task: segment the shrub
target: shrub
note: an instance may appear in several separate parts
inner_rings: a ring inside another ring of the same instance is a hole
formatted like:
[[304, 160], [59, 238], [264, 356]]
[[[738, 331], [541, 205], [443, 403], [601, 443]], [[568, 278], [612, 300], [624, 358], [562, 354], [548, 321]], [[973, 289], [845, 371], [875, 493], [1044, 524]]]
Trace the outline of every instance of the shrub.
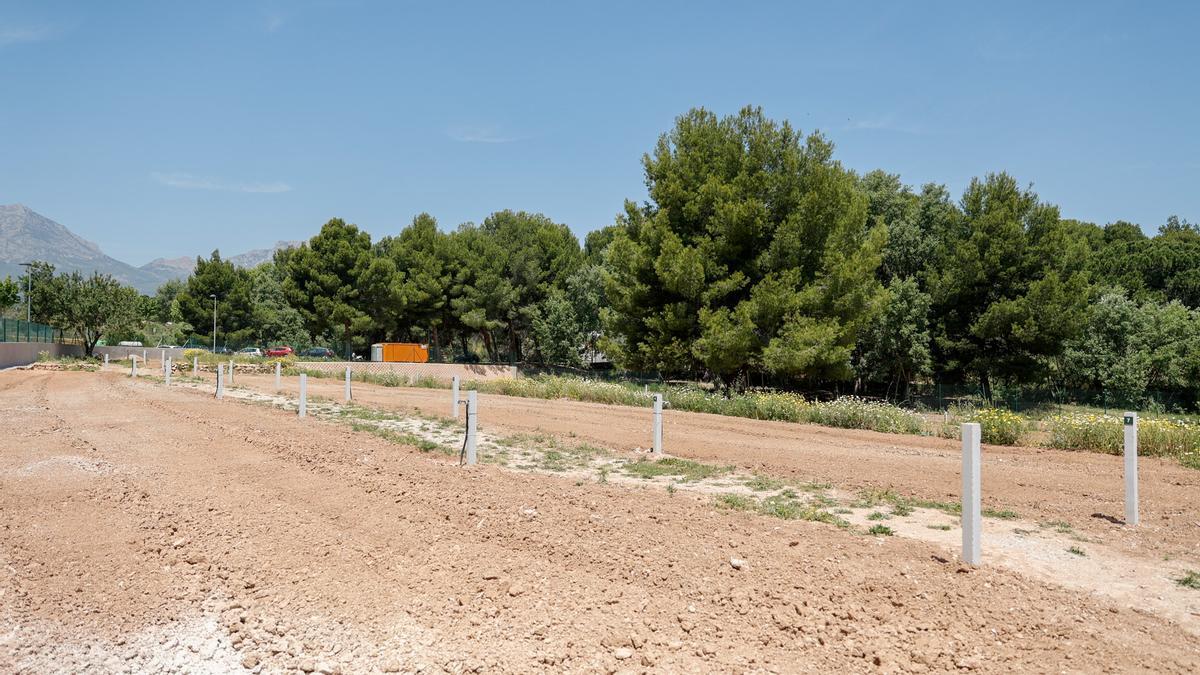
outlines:
[[1026, 420], [1019, 415], [1007, 410], [995, 408], [984, 408], [976, 411], [970, 421], [980, 424], [981, 442], [1000, 445], [1016, 445], [1022, 436], [1026, 425]]
[[918, 414], [890, 404], [870, 401], [852, 396], [843, 396], [831, 402], [819, 402], [806, 405], [801, 410], [801, 421], [817, 424], [842, 428], [871, 430], [891, 433], [920, 434], [924, 429], [923, 420]]
[[[1124, 444], [1123, 420], [1120, 416], [1104, 414], [1073, 413], [1049, 417], [1044, 424], [1049, 435], [1047, 446], [1060, 449], [1096, 451], [1117, 454], [1122, 453]], [[1181, 419], [1161, 418], [1139, 419], [1138, 428], [1138, 451], [1140, 455], [1176, 457], [1186, 466], [1200, 467], [1200, 424]]]
[[1015, 445], [1019, 443], [1029, 423], [1027, 419], [1009, 410], [988, 407], [960, 406], [956, 405], [947, 409], [947, 420], [941, 425], [938, 436], [957, 439], [961, 437], [961, 424], [965, 422], [974, 422], [980, 424], [981, 442], [999, 445]]

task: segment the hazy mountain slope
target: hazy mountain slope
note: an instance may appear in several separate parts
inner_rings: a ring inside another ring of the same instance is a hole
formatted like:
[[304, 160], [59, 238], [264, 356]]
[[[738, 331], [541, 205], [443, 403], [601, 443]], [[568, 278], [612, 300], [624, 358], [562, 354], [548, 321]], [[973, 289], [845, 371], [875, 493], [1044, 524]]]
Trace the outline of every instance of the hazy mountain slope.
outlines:
[[[107, 274], [138, 289], [141, 293], [152, 294], [166, 280], [186, 278], [194, 269], [196, 257], [158, 258], [140, 267], [135, 267], [106, 255], [97, 245], [76, 235], [62, 225], [20, 204], [0, 205], [0, 279], [6, 276], [16, 277], [24, 272], [19, 263], [37, 260], [51, 263], [60, 271], [79, 271], [86, 274], [96, 271]], [[270, 260], [277, 249], [298, 246], [299, 241], [278, 241], [274, 248], [256, 249], [226, 258], [236, 265], [249, 268]]]
[[137, 268], [105, 255], [96, 244], [83, 239], [58, 223], [43, 216], [20, 204], [0, 205], [0, 277], [8, 275], [15, 277], [24, 272], [18, 263], [36, 260], [50, 262], [60, 271], [78, 271], [89, 274], [94, 271], [105, 273], [146, 293], [154, 290], [164, 279], [153, 273]]

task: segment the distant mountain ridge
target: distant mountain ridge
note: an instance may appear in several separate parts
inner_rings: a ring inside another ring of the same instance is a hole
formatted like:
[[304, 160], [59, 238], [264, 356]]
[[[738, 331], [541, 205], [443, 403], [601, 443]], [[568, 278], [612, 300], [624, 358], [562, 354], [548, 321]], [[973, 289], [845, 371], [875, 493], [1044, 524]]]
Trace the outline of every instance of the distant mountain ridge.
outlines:
[[[0, 205], [0, 279], [11, 275], [14, 279], [25, 271], [18, 263], [36, 261], [50, 262], [60, 272], [78, 271], [85, 274], [96, 272], [108, 274], [146, 294], [152, 294], [163, 283], [169, 280], [186, 278], [194, 269], [196, 257], [158, 258], [140, 267], [133, 266], [104, 254], [98, 245], [80, 237], [62, 225], [20, 204]], [[278, 241], [274, 248], [257, 249], [225, 258], [241, 267], [252, 267], [270, 260], [276, 250], [298, 246], [299, 241]]]

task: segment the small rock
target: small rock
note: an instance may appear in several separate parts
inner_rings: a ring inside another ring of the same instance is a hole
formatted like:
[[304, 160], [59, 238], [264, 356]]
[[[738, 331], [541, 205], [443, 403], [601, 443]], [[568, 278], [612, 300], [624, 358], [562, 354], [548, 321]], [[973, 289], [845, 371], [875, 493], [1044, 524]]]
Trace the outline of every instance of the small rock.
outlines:
[[401, 664], [397, 661], [393, 660], [385, 661], [382, 667], [382, 671], [386, 673], [391, 673], [400, 672], [402, 669]]
[[631, 658], [633, 655], [633, 651], [625, 646], [614, 651], [614, 657], [619, 660], [625, 660]]
[[515, 582], [510, 585], [507, 592], [510, 597], [516, 597], [524, 593], [525, 589], [523, 585]]
[[260, 659], [257, 654], [251, 653], [243, 657], [241, 664], [245, 669], [252, 669], [258, 665]]
[[729, 562], [732, 567], [737, 570], [743, 569], [747, 565], [746, 561], [738, 558], [730, 558]]
[[299, 664], [299, 669], [307, 673], [312, 672], [316, 670], [316, 665], [312, 659], [303, 659]]

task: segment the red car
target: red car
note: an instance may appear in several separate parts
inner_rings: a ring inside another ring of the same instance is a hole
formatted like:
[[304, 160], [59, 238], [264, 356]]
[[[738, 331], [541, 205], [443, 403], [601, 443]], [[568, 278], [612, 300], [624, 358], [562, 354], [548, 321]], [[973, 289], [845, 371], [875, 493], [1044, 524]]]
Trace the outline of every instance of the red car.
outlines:
[[293, 354], [293, 349], [289, 346], [278, 346], [266, 349], [264, 353], [268, 357], [285, 357]]

